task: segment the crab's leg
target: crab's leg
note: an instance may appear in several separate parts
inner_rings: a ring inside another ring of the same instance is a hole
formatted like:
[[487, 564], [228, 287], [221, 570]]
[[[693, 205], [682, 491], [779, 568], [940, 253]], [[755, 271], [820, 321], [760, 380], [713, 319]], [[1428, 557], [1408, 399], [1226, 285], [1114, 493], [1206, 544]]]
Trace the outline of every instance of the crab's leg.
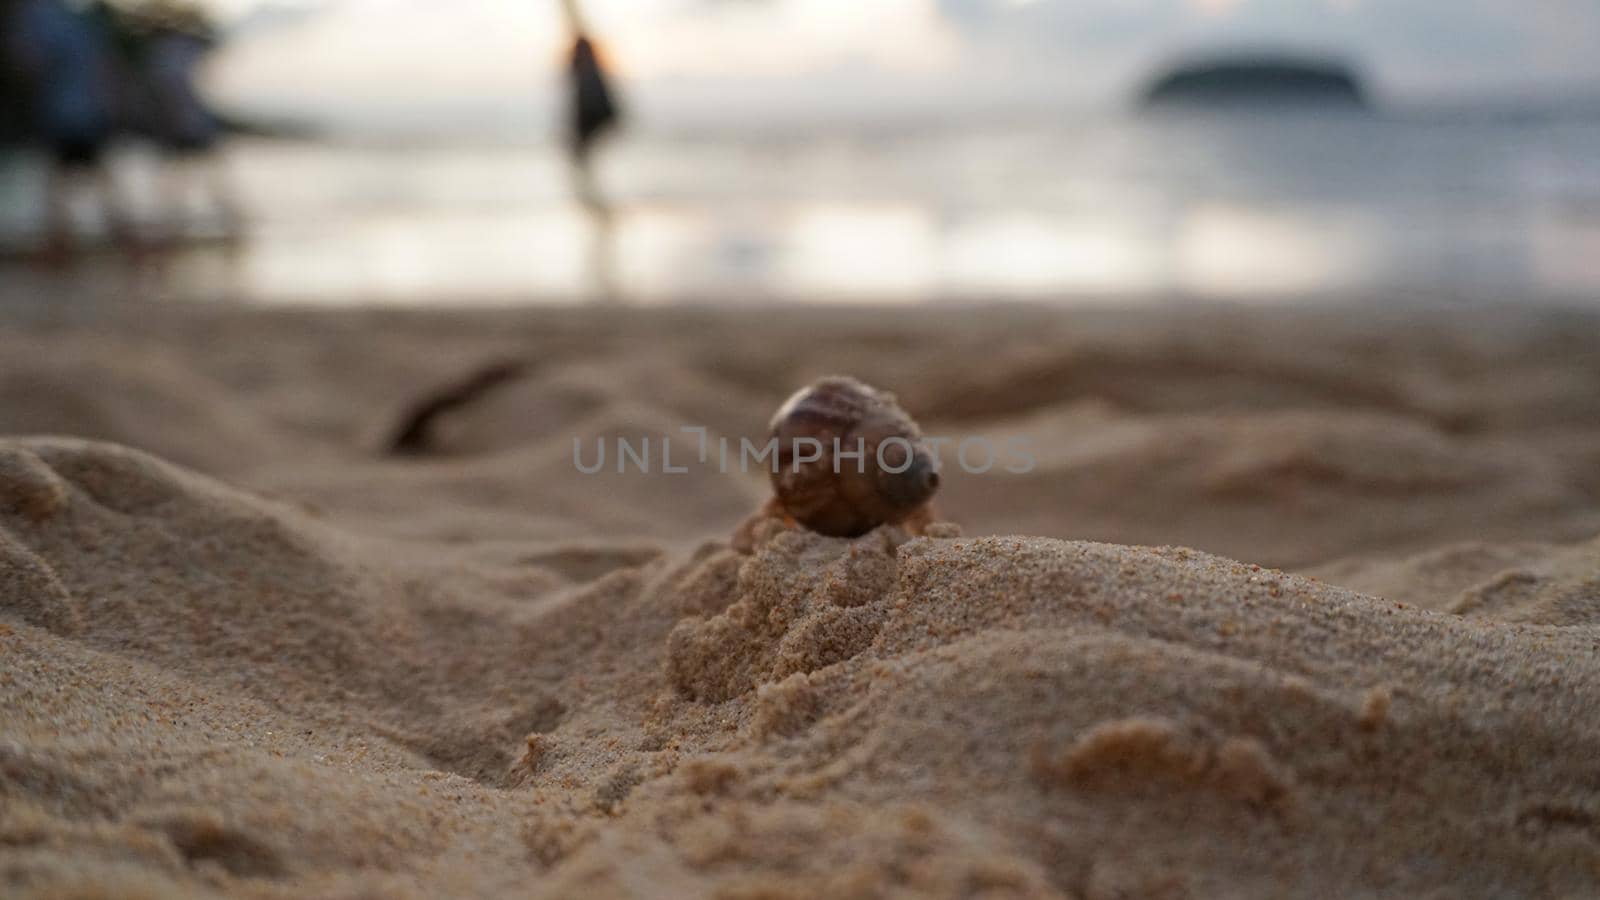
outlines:
[[907, 533], [916, 536], [923, 536], [928, 526], [939, 521], [938, 516], [930, 502], [920, 507], [898, 523]]
[[793, 522], [776, 497], [772, 497], [762, 507], [742, 522], [736, 529], [731, 539], [732, 549], [741, 554], [747, 555], [754, 554], [755, 531], [761, 523], [773, 519], [778, 519], [792, 526]]

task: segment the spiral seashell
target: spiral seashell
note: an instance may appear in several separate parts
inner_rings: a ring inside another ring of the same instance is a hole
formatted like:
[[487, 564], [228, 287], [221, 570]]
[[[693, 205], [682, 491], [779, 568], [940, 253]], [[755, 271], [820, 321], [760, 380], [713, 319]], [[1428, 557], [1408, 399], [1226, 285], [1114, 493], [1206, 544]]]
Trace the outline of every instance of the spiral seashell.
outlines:
[[770, 436], [777, 439], [778, 470], [771, 477], [776, 503], [786, 515], [813, 531], [836, 537], [857, 537], [883, 524], [898, 523], [923, 509], [939, 487], [939, 473], [918, 426], [890, 395], [850, 377], [835, 376], [822, 379], [792, 395], [780, 408], [770, 422]]

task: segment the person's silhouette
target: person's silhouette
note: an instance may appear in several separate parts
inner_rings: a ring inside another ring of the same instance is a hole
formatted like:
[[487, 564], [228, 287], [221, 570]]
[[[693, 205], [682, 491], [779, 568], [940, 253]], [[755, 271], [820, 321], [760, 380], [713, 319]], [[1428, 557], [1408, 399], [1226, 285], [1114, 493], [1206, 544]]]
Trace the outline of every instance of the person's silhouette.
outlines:
[[117, 78], [115, 53], [103, 22], [95, 15], [67, 7], [61, 0], [20, 0], [6, 22], [7, 56], [17, 62], [31, 96], [35, 132], [48, 146], [53, 158], [48, 188], [48, 248], [54, 258], [64, 258], [75, 242], [70, 205], [72, 193], [85, 181], [98, 191], [102, 212], [114, 236], [130, 245], [134, 236], [103, 158], [115, 131]]
[[595, 291], [603, 299], [614, 299], [616, 295], [613, 252], [613, 213], [597, 183], [591, 161], [591, 153], [598, 140], [620, 121], [620, 113], [601, 58], [594, 43], [588, 35], [576, 0], [562, 0], [568, 25], [574, 37], [569, 66], [569, 119], [567, 137], [577, 199], [590, 217], [594, 230], [589, 266]]
[[162, 180], [166, 220], [170, 238], [182, 237], [188, 231], [188, 202], [196, 187], [201, 189], [225, 237], [238, 237], [242, 218], [217, 150], [223, 126], [202, 99], [196, 87], [197, 70], [218, 43], [214, 26], [197, 7], [174, 0], [152, 4], [139, 26], [141, 43], [140, 68], [148, 103], [146, 130], [155, 138], [167, 158]]
[[620, 117], [604, 66], [594, 43], [588, 34], [576, 0], [562, 0], [567, 22], [574, 39], [569, 66], [571, 95], [569, 136], [571, 153], [575, 159], [585, 159], [598, 137], [617, 124]]

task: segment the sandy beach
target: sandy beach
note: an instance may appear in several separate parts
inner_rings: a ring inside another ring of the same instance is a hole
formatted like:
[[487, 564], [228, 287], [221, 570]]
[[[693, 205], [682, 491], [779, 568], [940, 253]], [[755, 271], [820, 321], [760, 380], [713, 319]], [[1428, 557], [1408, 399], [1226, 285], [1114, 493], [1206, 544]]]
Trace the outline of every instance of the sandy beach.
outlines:
[[[1600, 389], [1600, 313], [1542, 308], [720, 308], [361, 311], [19, 305], [0, 322], [0, 892], [9, 897], [1064, 897], [1069, 898], [1588, 897], [1600, 891]], [[751, 557], [730, 550], [728, 536], [770, 493], [763, 476], [699, 463], [686, 425], [729, 439], [762, 437], [770, 414], [798, 386], [842, 372], [891, 390], [930, 434], [1023, 438], [1037, 463], [1025, 474], [948, 472], [936, 504], [949, 525], [926, 538], [886, 527], [854, 541], [769, 528]], [[429, 455], [394, 458], [383, 446], [414, 401], [494, 361], [517, 361], [524, 374], [438, 419]], [[686, 472], [579, 472], [573, 444], [668, 438]]]

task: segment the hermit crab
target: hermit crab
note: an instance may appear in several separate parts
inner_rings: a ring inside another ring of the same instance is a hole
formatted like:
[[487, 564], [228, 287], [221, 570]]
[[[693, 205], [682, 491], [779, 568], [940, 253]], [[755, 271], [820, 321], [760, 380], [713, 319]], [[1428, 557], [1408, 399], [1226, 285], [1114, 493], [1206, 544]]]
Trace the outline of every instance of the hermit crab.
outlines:
[[883, 524], [895, 524], [916, 535], [935, 520], [928, 503], [940, 484], [937, 463], [917, 425], [891, 395], [850, 377], [831, 376], [819, 380], [791, 396], [778, 410], [769, 424], [769, 446], [775, 446], [776, 458], [770, 479], [775, 494], [764, 507], [741, 525], [732, 539], [735, 550], [752, 552], [758, 526], [770, 519], [835, 537], [857, 537]]

